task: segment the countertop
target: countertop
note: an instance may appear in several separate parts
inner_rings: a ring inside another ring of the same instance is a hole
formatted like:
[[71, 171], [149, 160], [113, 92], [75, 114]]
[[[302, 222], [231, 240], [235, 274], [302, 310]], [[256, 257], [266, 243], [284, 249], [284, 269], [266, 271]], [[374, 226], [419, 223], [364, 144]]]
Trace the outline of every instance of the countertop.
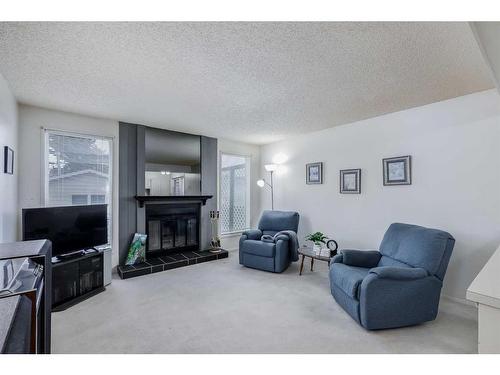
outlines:
[[486, 264], [473, 281], [467, 290], [466, 297], [468, 300], [500, 309], [500, 246], [491, 257]]

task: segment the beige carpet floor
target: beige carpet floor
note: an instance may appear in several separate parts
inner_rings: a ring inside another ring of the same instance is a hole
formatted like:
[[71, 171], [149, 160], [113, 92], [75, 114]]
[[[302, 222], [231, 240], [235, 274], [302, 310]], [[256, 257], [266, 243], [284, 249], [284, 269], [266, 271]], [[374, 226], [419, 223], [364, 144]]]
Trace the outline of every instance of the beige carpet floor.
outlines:
[[413, 327], [372, 332], [364, 330], [346, 314], [330, 295], [326, 262], [317, 262], [313, 273], [308, 268], [302, 276], [298, 276], [298, 263], [293, 264], [285, 273], [276, 274], [245, 268], [239, 265], [237, 252], [231, 252], [228, 259], [210, 262], [125, 280], [116, 277], [106, 291], [65, 311], [53, 314], [53, 353], [475, 353], [477, 349], [477, 313], [476, 308], [442, 297], [438, 318], [433, 322]]

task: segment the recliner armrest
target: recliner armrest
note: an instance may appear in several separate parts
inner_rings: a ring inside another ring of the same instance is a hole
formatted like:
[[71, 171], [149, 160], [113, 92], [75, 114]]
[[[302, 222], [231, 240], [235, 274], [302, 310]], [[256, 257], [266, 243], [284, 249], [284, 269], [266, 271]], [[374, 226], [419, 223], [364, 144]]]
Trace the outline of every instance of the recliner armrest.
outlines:
[[331, 259], [330, 264], [339, 263], [343, 263], [343, 258], [342, 254], [338, 254], [336, 255]]
[[428, 273], [425, 269], [421, 268], [391, 267], [393, 266], [384, 266], [382, 267], [376, 267], [371, 269], [369, 273], [376, 274], [378, 278], [398, 280], [410, 280], [421, 279], [427, 277]]
[[268, 235], [263, 235], [260, 240], [263, 242], [271, 243], [275, 243], [275, 239], [274, 236]]
[[258, 229], [251, 229], [243, 232], [242, 233], [242, 237], [244, 236], [248, 237], [245, 239], [254, 240], [260, 240], [262, 236], [262, 231]]
[[375, 251], [351, 250], [341, 250], [340, 253], [342, 256], [342, 263], [346, 265], [362, 267], [369, 268], [376, 267], [380, 261], [381, 255], [379, 251]]
[[280, 235], [274, 236], [274, 242], [277, 242], [279, 240], [288, 241], [289, 239], [289, 237], [287, 235], [281, 234]]

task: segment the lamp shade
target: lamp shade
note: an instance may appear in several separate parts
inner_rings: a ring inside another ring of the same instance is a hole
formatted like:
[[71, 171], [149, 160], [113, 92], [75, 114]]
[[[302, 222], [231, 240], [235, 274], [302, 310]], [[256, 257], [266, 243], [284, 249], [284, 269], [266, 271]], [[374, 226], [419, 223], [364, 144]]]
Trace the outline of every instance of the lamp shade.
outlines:
[[263, 167], [265, 167], [266, 171], [271, 172], [276, 170], [278, 166], [275, 164], [267, 164]]
[[264, 188], [265, 182], [265, 181], [261, 179], [257, 181], [257, 185], [262, 188], [263, 186]]

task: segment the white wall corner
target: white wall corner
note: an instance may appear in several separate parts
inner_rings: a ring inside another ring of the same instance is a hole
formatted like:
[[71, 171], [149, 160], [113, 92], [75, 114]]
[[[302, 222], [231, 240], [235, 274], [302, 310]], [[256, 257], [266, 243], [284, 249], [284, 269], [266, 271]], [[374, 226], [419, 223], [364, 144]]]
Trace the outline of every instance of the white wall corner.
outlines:
[[473, 34], [478, 44], [479, 48], [498, 91], [500, 92], [500, 43], [498, 42], [500, 38], [500, 22], [469, 22]]

